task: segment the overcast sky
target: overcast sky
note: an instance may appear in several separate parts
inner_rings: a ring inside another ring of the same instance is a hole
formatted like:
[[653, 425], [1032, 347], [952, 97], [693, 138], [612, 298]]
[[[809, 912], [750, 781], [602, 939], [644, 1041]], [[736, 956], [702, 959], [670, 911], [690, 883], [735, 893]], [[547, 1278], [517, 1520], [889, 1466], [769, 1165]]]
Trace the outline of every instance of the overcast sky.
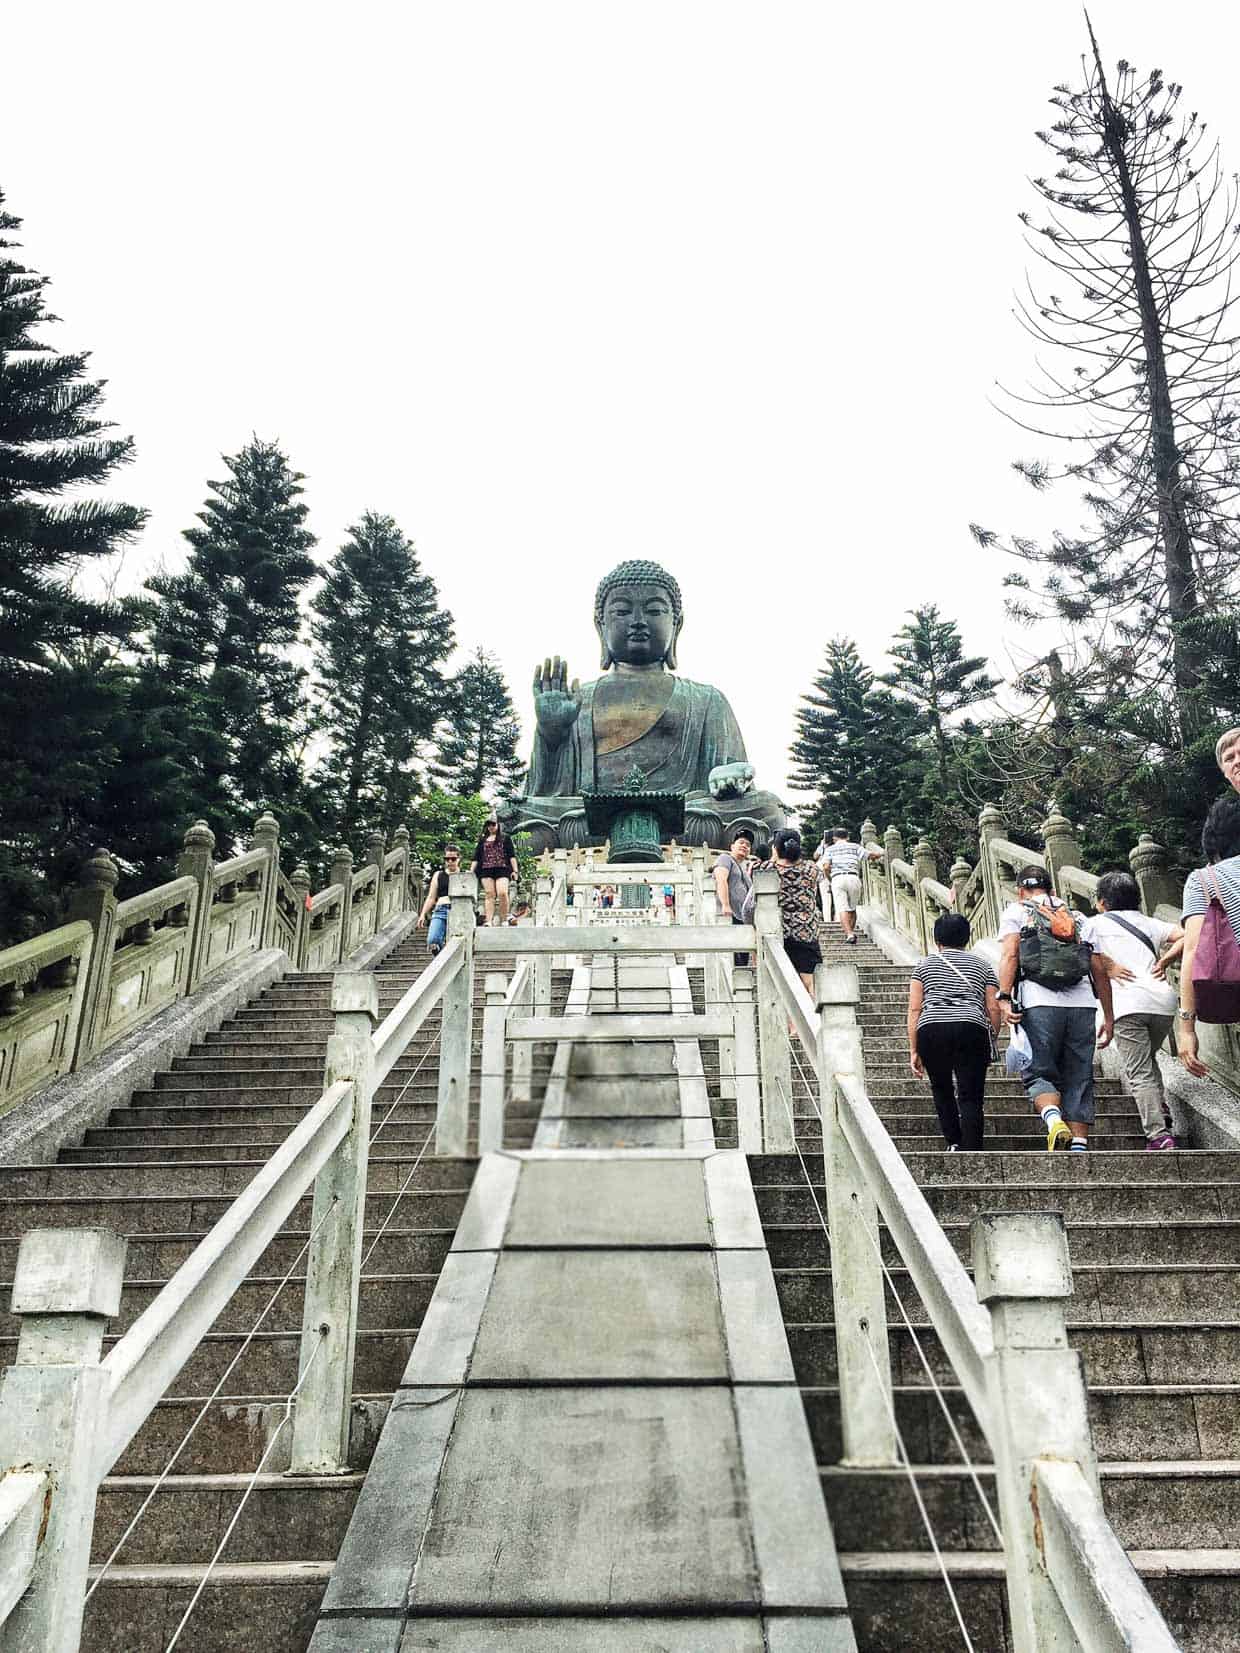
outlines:
[[[365, 508], [394, 514], [455, 614], [459, 644], [497, 652], [529, 735], [533, 661], [558, 650], [583, 679], [598, 671], [591, 598], [598, 577], [623, 556], [656, 557], [679, 578], [687, 606], [679, 669], [730, 696], [763, 785], [783, 790], [794, 715], [831, 635], [851, 634], [875, 669], [908, 607], [931, 600], [959, 619], [969, 648], [1007, 664], [998, 557], [971, 544], [968, 521], [1018, 529], [1047, 519], [1008, 464], [1035, 449], [990, 406], [994, 379], [1020, 380], [1033, 360], [1010, 309], [1026, 263], [1016, 211], [1030, 207], [1052, 83], [1078, 77], [1085, 27], [1077, 4], [737, 4], [683, 0], [484, 4], [62, 3], [9, 9], [0, 77], [0, 176], [32, 266], [52, 277], [57, 346], [90, 349], [114, 419], [139, 450], [117, 491], [152, 510], [144, 541], [125, 562], [131, 586], [159, 561], [175, 566], [209, 478], [252, 432], [281, 441], [306, 483], [321, 558]], [[1230, 169], [1240, 168], [1237, 8], [1210, 1], [1093, 0], [1104, 56], [1164, 68], [1213, 125]], [[1062, 494], [1051, 516], [1071, 528], [1080, 514]]]

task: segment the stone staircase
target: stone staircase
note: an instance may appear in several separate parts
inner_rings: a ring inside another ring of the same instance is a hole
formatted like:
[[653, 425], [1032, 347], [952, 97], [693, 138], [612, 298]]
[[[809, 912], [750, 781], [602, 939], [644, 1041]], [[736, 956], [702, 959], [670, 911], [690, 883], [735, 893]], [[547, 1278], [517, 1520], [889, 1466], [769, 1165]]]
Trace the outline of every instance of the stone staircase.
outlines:
[[[828, 954], [859, 965], [867, 1089], [956, 1249], [968, 1262], [970, 1218], [986, 1210], [1061, 1210], [1066, 1217], [1076, 1286], [1069, 1314], [1070, 1337], [1084, 1357], [1104, 1497], [1111, 1520], [1186, 1653], [1216, 1653], [1240, 1647], [1236, 1602], [1240, 1585], [1240, 1152], [1146, 1153], [1134, 1104], [1115, 1080], [1098, 1080], [1098, 1122], [1086, 1160], [1046, 1154], [1044, 1136], [1016, 1081], [992, 1079], [988, 1085], [986, 1153], [946, 1155], [928, 1088], [908, 1072], [904, 1021], [909, 970], [892, 964], [866, 939], [846, 950], [836, 935]], [[841, 1468], [829, 1255], [798, 1156], [751, 1156], [752, 1174], [842, 1565], [859, 1648], [877, 1651], [961, 1647], [962, 1638], [904, 1471]], [[889, 1324], [898, 1423], [975, 1647], [995, 1653], [1010, 1647], [1001, 1559], [975, 1485], [957, 1450], [910, 1335], [889, 1297]], [[886, 1234], [884, 1259], [993, 1508], [996, 1501], [988, 1451]], [[794, 1060], [798, 1141], [814, 1183], [821, 1182], [821, 1131]]]
[[[109, 1326], [108, 1347], [144, 1308], [322, 1091], [326, 1039], [331, 1029], [329, 973], [284, 979], [199, 1044], [52, 1166], [0, 1168], [0, 1276], [11, 1282], [19, 1236], [29, 1227], [103, 1226], [129, 1237], [122, 1315]], [[283, 1430], [178, 1647], [190, 1653], [243, 1648], [304, 1649], [392, 1393], [405, 1366], [472, 1181], [475, 1160], [416, 1160], [435, 1118], [437, 1010], [375, 1096], [372, 1131], [386, 1119], [371, 1151], [365, 1246], [374, 1245], [361, 1284], [351, 1474], [291, 1479], [284, 1475], [291, 1431]], [[232, 1359], [237, 1364], [87, 1608], [83, 1649], [163, 1653], [285, 1410], [284, 1398], [296, 1383], [310, 1199], [305, 1198], [104, 1482], [98, 1500], [92, 1560], [107, 1558]], [[390, 1010], [428, 962], [421, 934], [388, 958], [377, 973], [381, 1016]], [[535, 1052], [534, 1102], [508, 1108], [509, 1146], [529, 1145], [551, 1051]], [[17, 1326], [8, 1317], [0, 1330], [0, 1363], [12, 1362]], [[476, 995], [473, 1150], [482, 992]], [[562, 1005], [568, 977], [556, 972], [552, 997]], [[488, 967], [509, 970], [513, 961], [497, 957]], [[262, 1316], [287, 1272], [291, 1277]]]

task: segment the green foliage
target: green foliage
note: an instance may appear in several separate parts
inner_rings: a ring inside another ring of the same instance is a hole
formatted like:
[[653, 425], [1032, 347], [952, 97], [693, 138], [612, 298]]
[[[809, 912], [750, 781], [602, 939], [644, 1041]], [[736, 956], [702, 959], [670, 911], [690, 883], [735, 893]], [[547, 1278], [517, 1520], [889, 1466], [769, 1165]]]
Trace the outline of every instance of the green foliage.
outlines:
[[467, 870], [472, 852], [493, 809], [486, 799], [476, 794], [463, 795], [433, 787], [417, 804], [411, 827], [414, 860], [420, 865], [429, 864], [433, 869], [440, 865], [444, 844], [455, 841], [462, 853], [462, 870]]
[[[4, 210], [0, 192], [0, 823], [0, 943], [24, 938], [59, 920], [61, 892], [90, 848], [100, 796], [113, 780], [125, 678], [112, 653], [140, 623], [140, 604], [108, 597], [100, 565], [117, 554], [142, 526], [146, 512], [132, 505], [81, 497], [81, 489], [102, 486], [134, 454], [131, 439], [105, 436], [112, 427], [99, 417], [104, 385], [86, 378], [87, 354], [55, 352], [38, 330], [55, 319], [44, 306], [45, 280], [12, 257], [20, 220]], [[92, 569], [101, 591], [92, 597], [81, 589], [80, 573]]]
[[314, 837], [303, 785], [302, 752], [310, 731], [305, 694], [306, 672], [291, 653], [300, 637], [299, 595], [316, 571], [300, 473], [294, 472], [277, 444], [254, 438], [236, 456], [225, 456], [226, 478], [208, 483], [212, 491], [199, 515], [200, 526], [184, 531], [192, 550], [184, 573], [153, 577], [147, 585], [159, 600], [150, 634], [150, 649], [183, 716], [214, 733], [201, 759], [199, 811], [214, 829], [221, 845], [230, 844], [239, 822], [250, 822], [266, 807], [277, 811], [286, 840], [309, 851]]
[[497, 805], [518, 794], [525, 771], [518, 754], [520, 725], [502, 672], [494, 656], [481, 647], [449, 682], [444, 716], [438, 731], [438, 746], [431, 770], [434, 780], [463, 795], [485, 792]]
[[443, 709], [446, 687], [440, 665], [454, 645], [452, 617], [440, 607], [435, 581], [421, 570], [414, 547], [391, 517], [368, 512], [354, 525], [327, 570], [324, 584], [312, 601], [315, 667], [322, 698], [321, 720], [329, 748], [316, 780], [319, 822], [337, 839], [348, 839], [362, 823], [376, 824], [388, 834], [410, 814], [420, 787], [416, 762]]

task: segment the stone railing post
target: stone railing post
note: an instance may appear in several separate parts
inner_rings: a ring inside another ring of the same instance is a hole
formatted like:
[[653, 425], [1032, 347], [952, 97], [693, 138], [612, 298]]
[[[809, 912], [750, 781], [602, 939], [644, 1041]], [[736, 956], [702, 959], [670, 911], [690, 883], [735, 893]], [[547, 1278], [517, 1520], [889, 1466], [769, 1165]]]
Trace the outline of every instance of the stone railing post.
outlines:
[[794, 1150], [793, 1097], [787, 1015], [770, 972], [770, 953], [783, 947], [781, 914], [778, 906], [779, 874], [773, 867], [758, 871], [754, 877], [755, 905], [754, 922], [757, 933], [757, 991], [762, 1121], [762, 1146], [764, 1152], [789, 1152]]
[[[533, 1066], [534, 1046], [532, 1041], [522, 1040], [513, 1043], [509, 1097], [515, 1103], [530, 1103], [533, 1097]], [[531, 1015], [535, 1013], [533, 1004], [534, 986], [534, 973], [532, 969], [527, 974], [527, 985], [516, 1006], [519, 1014]]]
[[396, 912], [404, 912], [413, 907], [417, 907], [419, 903], [412, 895], [415, 880], [412, 861], [411, 838], [408, 827], [402, 824], [396, 828], [392, 836], [392, 848], [402, 850], [403, 858]]
[[110, 1383], [100, 1364], [105, 1324], [120, 1308], [126, 1241], [104, 1229], [31, 1230], [23, 1236], [15, 1269], [11, 1309], [21, 1320], [15, 1363], [5, 1372], [0, 1393], [0, 1469], [25, 1468], [47, 1473], [50, 1493], [32, 1581], [3, 1626], [3, 1646], [27, 1653], [64, 1653], [79, 1646], [97, 1491], [95, 1472], [97, 1446], [106, 1415]]
[[[982, 877], [985, 900], [985, 917], [984, 934], [989, 937], [997, 934], [1000, 916], [1006, 903], [999, 869], [989, 845], [993, 839], [1008, 837], [1008, 826], [1005, 818], [997, 806], [987, 803], [980, 813], [978, 821], [979, 839], [979, 854], [982, 866]], [[982, 939], [983, 930], [975, 926], [973, 940]]]
[[[534, 1014], [541, 1016], [550, 1014], [552, 977], [552, 954], [539, 953], [534, 956], [534, 988], [533, 992]], [[552, 879], [541, 872], [535, 883], [535, 924], [539, 927], [546, 927], [554, 922], [551, 912], [551, 897]]]
[[923, 949], [928, 953], [934, 948], [932, 932], [934, 919], [929, 909], [929, 904], [922, 890], [922, 879], [937, 879], [937, 863], [932, 846], [923, 835], [914, 845], [912, 851], [912, 863]]
[[345, 845], [333, 851], [329, 864], [328, 885], [340, 884], [343, 889], [339, 945], [336, 957], [339, 962], [345, 960], [352, 949], [350, 939], [352, 902], [353, 852]]
[[382, 926], [384, 919], [381, 911], [384, 891], [384, 865], [386, 841], [383, 833], [376, 829], [367, 835], [366, 844], [367, 851], [366, 864], [375, 866], [376, 871], [374, 905], [374, 922], [371, 934], [376, 933]]
[[311, 882], [309, 872], [304, 864], [298, 864], [290, 878], [290, 885], [295, 892], [298, 904], [297, 923], [292, 963], [296, 971], [305, 970], [309, 942], [310, 920], [307, 904], [310, 898]]
[[[889, 872], [885, 857], [882, 861], [867, 856], [862, 860], [861, 871], [864, 903], [877, 907], [889, 917], [891, 910], [891, 901], [888, 888]], [[867, 817], [860, 830], [860, 841], [863, 847], [883, 849], [874, 822]]]
[[486, 974], [481, 1057], [478, 1148], [479, 1154], [502, 1149], [503, 1140], [506, 1081], [506, 1006], [507, 978], [501, 973]]
[[961, 856], [953, 862], [949, 872], [949, 882], [955, 896], [955, 910], [963, 915], [963, 903], [965, 889], [972, 875], [972, 868]]
[[1044, 1653], [1044, 1649], [1079, 1645], [1042, 1561], [1033, 1479], [1036, 1460], [1044, 1457], [1075, 1462], [1100, 1498], [1096, 1462], [1090, 1433], [1082, 1356], [1068, 1346], [1064, 1305], [1074, 1290], [1063, 1218], [1058, 1211], [979, 1215], [971, 1223], [972, 1257], [978, 1298], [990, 1311], [995, 1347], [988, 1378], [992, 1445], [999, 1499], [1014, 1653]]
[[820, 1020], [816, 1058], [823, 1133], [823, 1156], [839, 1386], [843, 1433], [843, 1462], [854, 1465], [893, 1465], [899, 1461], [892, 1412], [892, 1380], [883, 1273], [879, 1253], [879, 1216], [876, 1202], [842, 1130], [840, 1120], [841, 1094], [835, 1076], [846, 1074], [863, 1082], [862, 1042], [856, 1010], [860, 995], [858, 970], [852, 963], [820, 966], [815, 975], [815, 997]]
[[732, 1089], [735, 1101], [739, 1150], [744, 1153], [757, 1153], [762, 1151], [762, 1113], [758, 1066], [758, 1049], [755, 1019], [754, 990], [754, 970], [750, 967], [736, 966], [732, 977], [733, 1055]]
[[466, 950], [465, 964], [446, 988], [441, 999], [440, 1054], [436, 1117], [435, 1152], [440, 1155], [464, 1156], [467, 1151], [469, 1098], [473, 1035], [473, 942], [476, 916], [477, 878], [471, 873], [457, 873], [449, 879], [450, 907], [447, 930], [448, 941], [459, 936]]
[[889, 907], [888, 918], [893, 927], [899, 928], [895, 873], [893, 869], [893, 861], [897, 859], [904, 860], [904, 847], [902, 835], [894, 825], [890, 825], [884, 830], [882, 843], [885, 855], [886, 888]]
[[178, 876], [194, 878], [199, 889], [190, 947], [190, 956], [186, 979], [186, 994], [193, 992], [199, 983], [204, 965], [207, 940], [210, 934], [213, 896], [213, 856], [215, 837], [205, 821], [198, 820], [184, 834], [182, 853], [178, 861]]
[[67, 916], [69, 921], [85, 920], [91, 924], [93, 936], [72, 1060], [72, 1069], [80, 1067], [93, 1053], [106, 1006], [109, 978], [116, 942], [116, 888], [120, 870], [106, 849], [99, 848], [85, 864], [69, 902]]
[[1060, 887], [1060, 870], [1065, 867], [1081, 868], [1082, 856], [1073, 825], [1052, 800], [1047, 818], [1042, 824], [1040, 829], [1043, 839], [1048, 870], [1052, 878], [1055, 893], [1071, 905], [1075, 899], [1071, 891]]
[[332, 978], [331, 1006], [336, 1020], [327, 1044], [324, 1086], [348, 1079], [353, 1085], [352, 1126], [315, 1180], [311, 1224], [312, 1240], [308, 1257], [299, 1372], [310, 1370], [296, 1402], [290, 1468], [292, 1474], [345, 1473], [349, 1466], [349, 1440], [373, 1090], [373, 1049], [371, 1036], [379, 1018], [377, 980], [372, 972], [337, 971]]
[[249, 842], [250, 849], [265, 849], [269, 858], [263, 876], [260, 931], [261, 945], [267, 947], [275, 944], [275, 919], [277, 888], [279, 869], [279, 822], [271, 812], [264, 812], [256, 821]]
[[1147, 915], [1153, 915], [1160, 904], [1179, 905], [1183, 886], [1171, 875], [1168, 852], [1147, 833], [1141, 833], [1137, 845], [1129, 852], [1129, 864], [1140, 889], [1142, 909]]

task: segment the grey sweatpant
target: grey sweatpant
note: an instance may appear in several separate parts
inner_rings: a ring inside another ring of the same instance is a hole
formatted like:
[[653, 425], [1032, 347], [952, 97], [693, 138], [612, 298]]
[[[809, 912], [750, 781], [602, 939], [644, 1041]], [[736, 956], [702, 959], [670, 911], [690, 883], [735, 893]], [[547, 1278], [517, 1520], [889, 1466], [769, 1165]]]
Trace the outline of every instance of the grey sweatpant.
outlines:
[[1169, 1014], [1135, 1012], [1118, 1017], [1115, 1022], [1115, 1046], [1121, 1058], [1127, 1082], [1134, 1095], [1145, 1134], [1150, 1139], [1168, 1130], [1164, 1116], [1165, 1095], [1156, 1053], [1165, 1046], [1174, 1018]]

